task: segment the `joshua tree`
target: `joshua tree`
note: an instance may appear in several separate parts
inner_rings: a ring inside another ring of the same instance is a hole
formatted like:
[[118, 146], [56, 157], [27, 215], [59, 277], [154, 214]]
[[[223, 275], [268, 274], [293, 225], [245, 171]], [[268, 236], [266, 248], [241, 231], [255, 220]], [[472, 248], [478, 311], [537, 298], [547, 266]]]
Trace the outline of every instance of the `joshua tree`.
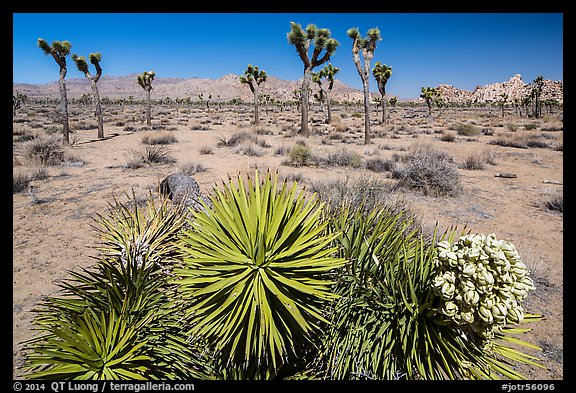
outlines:
[[432, 104], [435, 99], [438, 95], [439, 94], [436, 88], [426, 87], [427, 88], [422, 87], [421, 89], [421, 93], [420, 97], [424, 99], [425, 100], [428, 107], [428, 116], [431, 116], [432, 110]]
[[388, 67], [388, 66], [377, 61], [372, 71], [373, 75], [377, 82], [378, 88], [381, 95], [382, 109], [382, 122], [383, 124], [387, 122], [386, 117], [386, 101], [385, 97], [386, 93], [386, 84], [392, 73], [392, 67]]
[[59, 78], [59, 87], [61, 99], [60, 102], [60, 110], [62, 115], [63, 131], [63, 144], [69, 144], [69, 136], [68, 103], [65, 79], [67, 72], [66, 56], [70, 54], [71, 44], [69, 41], [53, 41], [51, 47], [46, 41], [39, 37], [38, 42], [38, 46], [43, 50], [46, 55], [51, 55], [59, 66], [60, 67]]
[[252, 66], [252, 64], [249, 64], [244, 72], [245, 75], [240, 77], [240, 82], [249, 86], [254, 96], [254, 109], [255, 107], [254, 116], [254, 125], [260, 125], [259, 110], [259, 87], [261, 83], [265, 82], [267, 78], [267, 74], [264, 70], [260, 71], [258, 66]]
[[547, 108], [548, 113], [551, 114], [553, 113], [553, 107], [558, 105], [559, 104], [557, 100], [552, 98], [548, 98], [550, 99], [547, 99], [542, 102]]
[[151, 108], [150, 93], [152, 89], [152, 82], [155, 76], [155, 72], [151, 71], [147, 72], [145, 71], [137, 77], [138, 82], [142, 88], [146, 91], [147, 106], [146, 115], [147, 125], [151, 127]]
[[502, 118], [504, 118], [505, 114], [505, 105], [509, 97], [507, 93], [502, 93], [499, 95], [499, 99], [500, 98], [498, 102], [501, 108]]
[[[333, 88], [334, 84], [334, 77], [339, 71], [339, 67], [333, 67], [332, 64], [327, 64], [320, 72], [316, 73], [312, 73], [313, 75], [312, 80], [317, 83], [320, 88], [320, 92], [319, 97], [326, 100], [327, 110], [327, 118], [326, 123], [331, 124], [332, 120], [331, 111], [331, 107], [330, 94]], [[327, 90], [324, 90], [322, 84], [322, 78], [326, 78], [329, 82]]]
[[[358, 28], [351, 28], [347, 31], [347, 35], [353, 40], [352, 50], [353, 58], [357, 70], [362, 80], [364, 93], [364, 107], [365, 113], [364, 117], [365, 123], [365, 144], [370, 144], [370, 120], [369, 116], [370, 108], [370, 92], [369, 88], [370, 62], [373, 57], [377, 42], [381, 40], [380, 30], [377, 28], [373, 28], [369, 29], [365, 38], [362, 38], [359, 32]], [[363, 65], [361, 64], [360, 51], [363, 59]]]
[[390, 98], [389, 102], [392, 107], [395, 108], [395, 107], [398, 102], [398, 98], [397, 97], [393, 97], [391, 98]]
[[97, 119], [98, 127], [98, 138], [100, 139], [104, 138], [104, 134], [102, 112], [97, 83], [102, 74], [102, 69], [100, 65], [101, 57], [101, 53], [89, 53], [89, 60], [95, 67], [96, 71], [96, 75], [91, 75], [88, 69], [88, 65], [85, 58], [81, 56], [73, 55], [72, 58], [76, 64], [79, 71], [83, 72], [87, 78], [91, 81], [92, 96], [95, 108], [95, 115]]
[[[297, 52], [304, 65], [304, 74], [300, 98], [301, 102], [300, 108], [301, 114], [301, 124], [300, 133], [306, 136], [309, 136], [308, 117], [308, 113], [309, 109], [308, 102], [309, 87], [311, 79], [311, 74], [314, 68], [328, 61], [336, 49], [339, 43], [336, 39], [332, 38], [330, 30], [325, 28], [318, 28], [313, 24], [309, 24], [304, 31], [300, 24], [291, 22], [291, 29], [287, 36], [289, 43], [295, 46]], [[311, 59], [309, 56], [309, 52], [311, 43], [314, 47]], [[324, 54], [320, 56], [324, 52]]]
[[13, 116], [16, 115], [16, 110], [21, 108], [21, 106], [26, 104], [28, 101], [28, 97], [25, 93], [16, 92], [13, 96]]
[[534, 99], [534, 117], [538, 118], [539, 117], [541, 116], [541, 101], [540, 99], [541, 97], [544, 84], [544, 79], [542, 75], [540, 75], [533, 81], [534, 85], [534, 89], [533, 87], [531, 94]]

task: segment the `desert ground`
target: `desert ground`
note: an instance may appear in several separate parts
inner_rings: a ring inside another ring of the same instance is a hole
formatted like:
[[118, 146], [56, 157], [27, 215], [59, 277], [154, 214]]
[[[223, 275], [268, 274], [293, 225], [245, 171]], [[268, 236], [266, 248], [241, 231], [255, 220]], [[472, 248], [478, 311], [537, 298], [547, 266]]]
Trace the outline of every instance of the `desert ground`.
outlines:
[[[14, 114], [13, 145], [13, 378], [21, 378], [24, 359], [22, 342], [33, 337], [34, 310], [44, 297], [57, 294], [57, 284], [70, 277], [69, 272], [94, 265], [98, 240], [93, 226], [96, 215], [106, 213], [113, 196], [125, 202], [132, 193], [144, 200], [150, 192], [157, 193], [158, 184], [171, 173], [183, 171], [192, 175], [205, 195], [229, 176], [268, 169], [279, 172], [280, 177], [296, 180], [309, 191], [351, 187], [368, 180], [392, 203], [401, 203], [414, 214], [420, 224], [428, 230], [437, 225], [441, 231], [453, 227], [466, 228], [475, 233], [491, 233], [516, 245], [535, 282], [536, 290], [530, 293], [525, 304], [526, 311], [544, 315], [544, 320], [531, 326], [534, 330], [520, 337], [541, 347], [543, 351], [531, 351], [545, 368], [521, 368], [528, 379], [563, 380], [563, 135], [562, 110], [536, 118], [519, 117], [510, 107], [502, 118], [499, 108], [444, 108], [428, 117], [426, 107], [397, 106], [388, 110], [388, 124], [379, 124], [380, 114], [372, 113], [372, 144], [364, 144], [363, 110], [359, 107], [334, 106], [332, 124], [327, 125], [319, 108], [312, 109], [310, 137], [297, 134], [300, 117], [296, 107], [260, 109], [261, 125], [253, 126], [253, 107], [211, 105], [210, 109], [197, 107], [153, 106], [151, 127], [144, 124], [144, 105], [104, 105], [105, 139], [99, 140], [91, 106], [70, 105], [71, 145], [63, 147], [55, 162], [39, 163], [30, 145], [52, 138], [61, 141], [61, 126], [53, 116], [56, 106], [29, 104]], [[403, 167], [403, 157], [417, 151], [439, 151], [450, 159], [459, 177], [461, 190], [453, 195], [438, 195], [400, 186], [392, 168]], [[305, 145], [316, 159], [304, 163], [291, 160], [290, 151], [296, 144]], [[161, 157], [158, 162], [146, 162], [152, 152]], [[234, 136], [243, 135], [243, 141], [233, 146]], [[499, 176], [514, 173], [515, 177]]]

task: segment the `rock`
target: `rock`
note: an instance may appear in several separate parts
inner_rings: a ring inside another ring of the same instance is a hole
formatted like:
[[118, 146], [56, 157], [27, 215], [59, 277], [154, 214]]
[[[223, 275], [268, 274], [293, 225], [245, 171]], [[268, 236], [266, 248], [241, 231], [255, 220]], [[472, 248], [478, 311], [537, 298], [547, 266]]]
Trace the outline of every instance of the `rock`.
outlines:
[[190, 176], [181, 172], [177, 172], [169, 175], [160, 183], [159, 190], [161, 194], [166, 196], [176, 203], [182, 203], [186, 206], [196, 210], [201, 210], [203, 207], [200, 201], [208, 202], [201, 194], [200, 188], [197, 182]]
[[[498, 103], [501, 99], [501, 94], [505, 93], [508, 95], [507, 104], [508, 106], [512, 105], [515, 99], [519, 100], [529, 95], [534, 85], [533, 83], [525, 83], [520, 74], [516, 74], [507, 81], [483, 86], [478, 86], [472, 91], [465, 90], [457, 88], [451, 85], [441, 84], [436, 87], [440, 92], [443, 100], [448, 103], [462, 104], [471, 103]], [[541, 100], [554, 99], [561, 104], [563, 103], [563, 81], [544, 80], [542, 91]], [[417, 100], [423, 102], [422, 98]]]
[[508, 178], [516, 178], [518, 177], [517, 174], [513, 173], [499, 173], [495, 174], [495, 177]]

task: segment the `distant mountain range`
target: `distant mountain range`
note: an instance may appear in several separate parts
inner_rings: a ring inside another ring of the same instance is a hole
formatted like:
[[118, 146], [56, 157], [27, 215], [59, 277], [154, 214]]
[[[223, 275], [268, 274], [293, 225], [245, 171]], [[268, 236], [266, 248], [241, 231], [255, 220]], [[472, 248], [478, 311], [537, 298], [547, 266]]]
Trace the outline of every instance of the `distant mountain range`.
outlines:
[[[189, 97], [195, 102], [201, 93], [206, 100], [211, 94], [211, 101], [229, 100], [239, 97], [246, 101], [254, 98], [248, 86], [244, 85], [239, 82], [240, 75], [228, 74], [218, 79], [198, 78], [156, 78], [153, 83], [152, 99], [162, 99], [168, 97], [172, 99]], [[474, 102], [497, 102], [500, 94], [504, 92], [508, 94], [510, 103], [514, 98], [520, 98], [531, 90], [531, 85], [523, 82], [521, 75], [517, 74], [505, 82], [491, 84], [484, 86], [478, 86], [472, 91], [460, 89], [450, 85], [443, 84], [436, 87], [441, 91], [445, 101], [457, 103]], [[115, 76], [103, 75], [98, 84], [100, 96], [112, 99], [125, 99], [132, 95], [135, 99], [141, 99], [145, 97], [144, 91], [137, 82], [137, 73], [124, 76]], [[294, 98], [294, 91], [301, 87], [301, 81], [289, 81], [270, 76], [261, 86], [261, 94], [267, 94], [276, 99], [285, 100]], [[13, 83], [13, 92], [18, 91], [32, 97], [42, 98], [49, 97], [59, 97], [58, 82], [54, 81], [46, 84], [31, 84]], [[351, 87], [336, 79], [330, 98], [342, 101], [346, 100], [355, 101], [363, 99], [362, 91]], [[86, 93], [90, 93], [90, 83], [86, 78], [66, 79], [68, 98], [77, 98]], [[563, 102], [563, 81], [544, 80], [543, 99], [550, 98]], [[318, 88], [315, 83], [311, 83], [313, 92], [317, 92]]]
[[[162, 78], [158, 77], [153, 81], [152, 99], [160, 99], [168, 97], [172, 99], [189, 97], [195, 102], [201, 93], [206, 100], [211, 94], [213, 101], [228, 100], [239, 97], [246, 101], [254, 99], [249, 87], [239, 82], [240, 75], [228, 74], [218, 79], [196, 78], [181, 79], [177, 78]], [[99, 97], [108, 97], [112, 99], [125, 98], [132, 96], [136, 99], [141, 99], [145, 97], [145, 92], [137, 82], [137, 73], [121, 77], [103, 75], [98, 83]], [[268, 80], [260, 85], [260, 94], [267, 94], [276, 99], [286, 100], [293, 98], [294, 90], [301, 88], [301, 81], [288, 81], [268, 75]], [[19, 91], [32, 97], [59, 97], [58, 82], [54, 81], [46, 84], [13, 84], [13, 92]], [[363, 96], [360, 90], [350, 87], [336, 79], [331, 95], [336, 100], [361, 100]], [[79, 97], [86, 93], [90, 93], [90, 81], [84, 78], [66, 80], [67, 90], [69, 98]], [[318, 89], [315, 83], [311, 88], [315, 93]]]

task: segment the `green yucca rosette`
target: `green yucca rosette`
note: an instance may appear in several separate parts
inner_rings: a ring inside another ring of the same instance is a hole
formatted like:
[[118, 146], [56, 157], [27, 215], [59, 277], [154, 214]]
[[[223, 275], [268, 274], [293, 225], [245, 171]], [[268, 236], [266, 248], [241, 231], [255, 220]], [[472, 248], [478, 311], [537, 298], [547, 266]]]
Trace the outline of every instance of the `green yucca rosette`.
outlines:
[[439, 314], [459, 325], [467, 324], [484, 338], [490, 339], [508, 323], [519, 324], [524, 318], [524, 312], [521, 303], [530, 291], [535, 289], [533, 282], [529, 276], [529, 272], [512, 243], [497, 239], [495, 235], [470, 234], [461, 237], [454, 243], [447, 240], [440, 241], [437, 245], [437, 255], [435, 259], [435, 273], [432, 284], [436, 294], [440, 297]]

